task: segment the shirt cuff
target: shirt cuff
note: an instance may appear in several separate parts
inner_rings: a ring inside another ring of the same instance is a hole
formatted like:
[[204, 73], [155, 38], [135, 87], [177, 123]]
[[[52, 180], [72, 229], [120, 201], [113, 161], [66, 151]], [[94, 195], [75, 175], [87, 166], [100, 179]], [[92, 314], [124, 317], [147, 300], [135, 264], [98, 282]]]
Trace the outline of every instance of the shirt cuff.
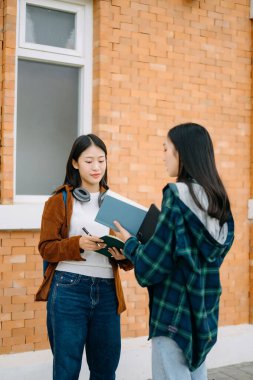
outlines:
[[124, 256], [130, 260], [133, 264], [135, 255], [136, 250], [140, 243], [136, 237], [131, 237], [125, 242], [124, 249]]

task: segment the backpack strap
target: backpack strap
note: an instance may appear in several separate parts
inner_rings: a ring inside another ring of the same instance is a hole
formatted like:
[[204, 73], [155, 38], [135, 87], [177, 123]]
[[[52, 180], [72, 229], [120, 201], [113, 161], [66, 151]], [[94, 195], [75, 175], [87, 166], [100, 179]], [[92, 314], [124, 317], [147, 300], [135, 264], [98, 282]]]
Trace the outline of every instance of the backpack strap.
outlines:
[[[67, 197], [67, 192], [64, 188], [62, 191], [62, 194], [65, 207], [66, 209]], [[49, 264], [49, 262], [45, 260], [43, 260], [43, 275], [44, 275]]]
[[66, 207], [67, 196], [67, 192], [64, 188], [62, 191], [63, 200]]

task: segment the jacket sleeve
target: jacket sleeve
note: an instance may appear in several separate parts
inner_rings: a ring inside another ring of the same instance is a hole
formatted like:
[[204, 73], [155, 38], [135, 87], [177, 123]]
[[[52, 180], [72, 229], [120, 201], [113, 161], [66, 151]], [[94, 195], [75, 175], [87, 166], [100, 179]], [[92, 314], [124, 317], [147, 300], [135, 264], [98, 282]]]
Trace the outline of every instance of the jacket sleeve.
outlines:
[[83, 261], [80, 252], [79, 242], [80, 236], [75, 236], [68, 238], [62, 238], [62, 231], [65, 221], [65, 207], [63, 199], [61, 193], [52, 196], [46, 203], [43, 211], [41, 227], [40, 239], [38, 248], [41, 255], [43, 259], [47, 261], [56, 263], [60, 261], [69, 260], [74, 260]]
[[144, 245], [140, 244], [136, 237], [131, 237], [125, 242], [124, 252], [125, 256], [134, 264], [135, 274], [138, 283], [143, 287], [150, 286], [160, 282], [166, 278], [171, 272], [173, 270], [174, 262], [173, 258], [175, 245], [175, 228], [176, 220], [178, 215], [177, 208], [173, 203], [173, 195], [170, 191], [167, 199], [163, 199], [162, 208], [161, 212], [155, 232], [151, 239]]

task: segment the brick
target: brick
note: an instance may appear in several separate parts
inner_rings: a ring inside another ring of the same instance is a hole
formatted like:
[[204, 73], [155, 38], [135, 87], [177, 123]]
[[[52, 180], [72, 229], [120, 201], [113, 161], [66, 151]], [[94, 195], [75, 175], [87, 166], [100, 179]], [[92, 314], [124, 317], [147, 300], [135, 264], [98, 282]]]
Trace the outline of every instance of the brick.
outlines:
[[34, 310], [32, 311], [37, 310], [45, 310], [46, 304], [45, 302], [33, 302], [35, 303], [30, 303], [25, 305], [25, 310]]
[[7, 337], [11, 337], [12, 333], [13, 332], [9, 329], [10, 330], [5, 329], [4, 330], [0, 330], [0, 338]]
[[25, 336], [18, 336], [14, 337], [9, 337], [3, 338], [3, 345], [7, 346], [11, 346], [20, 344], [24, 344], [25, 342]]
[[13, 256], [4, 256], [4, 263], [8, 264], [9, 263], [25, 263], [26, 261], [26, 255], [17, 255]]
[[0, 269], [0, 273], [2, 273], [11, 272], [12, 268], [12, 264], [1, 264]]
[[10, 305], [12, 300], [11, 299], [10, 295], [9, 297], [5, 296], [1, 296], [0, 299], [0, 305]]
[[5, 280], [10, 280], [23, 279], [25, 275], [25, 273], [23, 272], [3, 272], [2, 275], [2, 279]]
[[35, 287], [30, 286], [28, 288], [27, 286], [26, 293], [29, 295], [35, 295], [38, 289], [38, 286], [33, 286]]
[[13, 312], [12, 315], [12, 319], [13, 321], [18, 320], [22, 320], [22, 319], [26, 320], [29, 319], [33, 319], [34, 317], [34, 312], [31, 310], [27, 310], [29, 311], [17, 312]]
[[42, 274], [41, 270], [37, 271], [29, 271], [25, 273], [25, 278], [30, 279], [41, 278]]
[[5, 239], [6, 238], [2, 239], [2, 246], [5, 247], [10, 247], [8, 246], [14, 247], [19, 246], [17, 247], [21, 246], [24, 246], [25, 240], [23, 239], [9, 239], [7, 238]]
[[6, 246], [8, 247], [0, 247], [0, 255], [10, 255], [11, 253], [11, 246]]
[[2, 312], [5, 313], [18, 312], [23, 311], [25, 306], [23, 305], [25, 304], [6, 304], [8, 305], [3, 305], [2, 308]]
[[36, 351], [37, 350], [49, 349], [49, 344], [48, 340], [46, 341], [45, 341], [37, 343], [35, 342], [34, 346]]
[[12, 281], [8, 279], [9, 280], [4, 280], [0, 281], [0, 288], [4, 289], [8, 287], [11, 287], [12, 285]]
[[29, 335], [26, 339], [26, 343], [42, 343], [44, 340], [44, 343], [48, 343], [47, 337], [46, 337], [44, 333], [43, 339], [40, 335]]
[[13, 272], [20, 272], [25, 270], [28, 271], [33, 271], [35, 268], [35, 264], [33, 263], [28, 263], [28, 260], [30, 256], [27, 257], [27, 262], [23, 264], [24, 263], [15, 263], [12, 265], [13, 269]]
[[12, 352], [15, 353], [19, 353], [23, 352], [32, 351], [34, 350], [34, 345], [31, 343], [27, 344], [13, 345], [12, 348]]
[[24, 320], [17, 320], [13, 321], [13, 320], [11, 321], [6, 321], [2, 322], [2, 329], [5, 330], [11, 330], [9, 329], [24, 327]]
[[3, 347], [0, 346], [0, 354], [2, 355], [3, 354], [7, 354], [11, 352], [11, 346], [7, 346]]
[[11, 313], [7, 313], [3, 312], [2, 314], [1, 312], [0, 318], [1, 323], [3, 321], [10, 321], [11, 319]]
[[33, 335], [34, 333], [34, 329], [32, 328], [26, 327], [28, 328], [22, 328], [12, 329], [12, 333], [13, 337], [20, 336], [26, 336]]
[[39, 318], [33, 319], [25, 320], [25, 327], [31, 328], [32, 327], [44, 327], [45, 325], [45, 321], [46, 313], [44, 313], [42, 317], [43, 318]]
[[12, 254], [15, 255], [21, 255], [25, 254], [26, 255], [30, 255], [34, 254], [34, 247], [29, 247], [26, 246], [22, 247], [13, 247], [12, 250]]
[[34, 297], [30, 295], [25, 295], [21, 296], [13, 296], [12, 299], [12, 303], [15, 304], [23, 304], [30, 303], [34, 301]]
[[10, 288], [5, 288], [4, 291], [4, 295], [7, 296], [25, 295], [26, 293], [26, 289]]
[[25, 288], [32, 287], [34, 284], [34, 280], [32, 279], [16, 279], [18, 280], [13, 280], [12, 284], [13, 288]]

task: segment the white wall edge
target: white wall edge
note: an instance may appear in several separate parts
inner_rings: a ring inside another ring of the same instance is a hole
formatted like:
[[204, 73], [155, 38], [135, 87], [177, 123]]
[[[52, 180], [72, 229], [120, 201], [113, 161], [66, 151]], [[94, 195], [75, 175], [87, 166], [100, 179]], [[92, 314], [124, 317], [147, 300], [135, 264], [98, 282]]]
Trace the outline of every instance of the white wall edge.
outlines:
[[[253, 325], [246, 324], [242, 325], [220, 327], [218, 334], [218, 341], [207, 357], [207, 367], [211, 369], [240, 363], [253, 361]], [[50, 350], [41, 350], [43, 351], [28, 352], [16, 354], [4, 355], [0, 355], [0, 378], [7, 380], [16, 380], [18, 375], [19, 380], [42, 380], [51, 378], [52, 364], [52, 356]], [[147, 337], [132, 338], [122, 339], [122, 350], [120, 362], [117, 372], [117, 380], [151, 380], [151, 342], [147, 340]], [[88, 376], [87, 366], [84, 359], [80, 378], [86, 379]]]
[[4, 205], [0, 205], [0, 230], [27, 230], [40, 229], [41, 223], [41, 219], [44, 206], [44, 203], [39, 204], [35, 204], [31, 203], [32, 204], [26, 204]]
[[240, 325], [236, 325], [220, 327], [218, 331], [218, 338], [217, 342], [209, 354], [207, 358], [207, 368], [215, 368], [246, 362], [253, 362], [253, 324], [242, 324]]
[[253, 199], [249, 199], [248, 202], [248, 219], [251, 220], [253, 219]]

